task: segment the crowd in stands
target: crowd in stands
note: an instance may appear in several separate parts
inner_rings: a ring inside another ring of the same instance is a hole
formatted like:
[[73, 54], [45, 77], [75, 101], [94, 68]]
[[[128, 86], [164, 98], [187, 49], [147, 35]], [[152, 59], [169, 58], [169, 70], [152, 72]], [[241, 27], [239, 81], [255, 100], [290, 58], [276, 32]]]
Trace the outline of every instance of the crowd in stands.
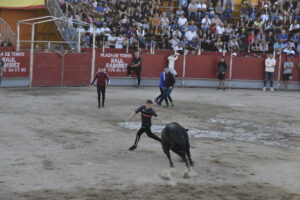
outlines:
[[[274, 51], [281, 52], [292, 55], [300, 54], [300, 1], [296, 0], [261, 0], [257, 6], [248, 0], [243, 1], [240, 9], [233, 11], [233, 1], [229, 0], [179, 0], [175, 1], [177, 7], [169, 7], [173, 1], [168, 0], [166, 4], [159, 0], [58, 0], [63, 11], [67, 17], [86, 22], [91, 23], [97, 26], [96, 33], [96, 43], [99, 48], [103, 44], [102, 41], [106, 41], [104, 45], [115, 48], [124, 48], [128, 47], [134, 49], [143, 48], [148, 49], [152, 48], [159, 49], [172, 49], [181, 52], [187, 50], [195, 53], [200, 49], [205, 51], [234, 52], [261, 52], [265, 53]], [[91, 47], [93, 29], [90, 27], [73, 25], [82, 34], [82, 47]]]

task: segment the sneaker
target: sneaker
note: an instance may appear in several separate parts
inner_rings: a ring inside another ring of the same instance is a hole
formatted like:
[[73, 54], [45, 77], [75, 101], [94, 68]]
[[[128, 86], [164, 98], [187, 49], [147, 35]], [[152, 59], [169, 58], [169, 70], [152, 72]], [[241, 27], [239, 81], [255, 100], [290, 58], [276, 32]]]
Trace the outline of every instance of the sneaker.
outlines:
[[174, 107], [174, 103], [171, 103], [171, 107]]
[[159, 100], [155, 98], [154, 100], [157, 105], [159, 105], [158, 101]]
[[266, 91], [266, 90], [265, 86], [262, 90], [262, 91]]
[[274, 91], [274, 90], [271, 86], [270, 91]]
[[130, 147], [129, 150], [132, 151], [138, 147], [134, 145]]

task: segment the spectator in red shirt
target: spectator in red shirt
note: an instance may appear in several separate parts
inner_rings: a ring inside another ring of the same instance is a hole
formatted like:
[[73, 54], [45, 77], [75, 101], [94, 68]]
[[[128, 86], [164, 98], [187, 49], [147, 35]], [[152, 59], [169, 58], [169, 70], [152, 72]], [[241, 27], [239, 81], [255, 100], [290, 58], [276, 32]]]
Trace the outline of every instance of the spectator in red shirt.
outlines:
[[107, 73], [105, 72], [105, 68], [103, 67], [104, 68], [99, 68], [99, 69], [94, 79], [91, 84], [92, 85], [94, 84], [97, 79], [97, 84], [96, 82], [97, 87], [98, 101], [98, 108], [100, 108], [101, 106], [101, 100], [100, 102], [101, 94], [102, 92], [102, 106], [103, 108], [104, 106], [105, 96], [106, 88], [108, 84], [109, 79]]

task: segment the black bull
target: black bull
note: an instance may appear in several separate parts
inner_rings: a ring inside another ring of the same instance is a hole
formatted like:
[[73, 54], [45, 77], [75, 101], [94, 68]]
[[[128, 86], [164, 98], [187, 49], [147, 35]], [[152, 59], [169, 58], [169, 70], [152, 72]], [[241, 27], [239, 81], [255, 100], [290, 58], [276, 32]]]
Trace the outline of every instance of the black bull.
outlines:
[[187, 133], [188, 129], [186, 129], [181, 126], [177, 123], [176, 122], [172, 122], [172, 123], [166, 125], [166, 127], [162, 130], [161, 139], [162, 148], [164, 152], [167, 156], [169, 160], [170, 164], [170, 167], [174, 167], [174, 165], [171, 159], [170, 153], [170, 149], [171, 150], [181, 157], [186, 164], [187, 168], [190, 168], [190, 166], [193, 166], [193, 162], [191, 158], [190, 151], [190, 147], [188, 135]]

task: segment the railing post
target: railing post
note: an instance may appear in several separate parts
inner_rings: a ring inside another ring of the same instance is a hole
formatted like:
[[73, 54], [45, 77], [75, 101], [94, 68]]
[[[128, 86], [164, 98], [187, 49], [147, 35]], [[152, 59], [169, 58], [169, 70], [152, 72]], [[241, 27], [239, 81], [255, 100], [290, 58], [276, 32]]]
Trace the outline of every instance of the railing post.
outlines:
[[81, 51], [81, 35], [79, 27], [78, 29], [78, 38], [77, 49], [77, 53], [80, 53]]
[[182, 86], [185, 87], [185, 83], [186, 69], [186, 53], [184, 53], [183, 56], [183, 71], [182, 82]]
[[126, 49], [126, 53], [130, 52], [129, 51], [129, 39], [127, 39], [127, 40], [126, 44], [127, 42]]
[[32, 30], [31, 37], [31, 42], [30, 57], [30, 74], [29, 87], [32, 88], [33, 72], [34, 52], [34, 45], [35, 29], [35, 24], [32, 24], [32, 28], [31, 32]]
[[105, 51], [105, 37], [103, 37], [102, 44], [102, 53], [106, 52]]
[[17, 52], [20, 51], [20, 23], [17, 23], [17, 47], [16, 45]]
[[91, 82], [92, 82], [94, 78], [95, 66], [95, 57], [96, 51], [95, 47], [96, 33], [96, 29], [94, 25], [93, 28], [93, 46], [92, 55], [92, 59], [91, 74]]
[[233, 59], [232, 52], [231, 52], [230, 56], [229, 71], [229, 89], [231, 89], [232, 74]]
[[277, 84], [277, 90], [281, 89], [280, 88], [280, 84], [281, 70], [282, 59], [282, 55], [280, 52], [279, 59], [278, 71]]

